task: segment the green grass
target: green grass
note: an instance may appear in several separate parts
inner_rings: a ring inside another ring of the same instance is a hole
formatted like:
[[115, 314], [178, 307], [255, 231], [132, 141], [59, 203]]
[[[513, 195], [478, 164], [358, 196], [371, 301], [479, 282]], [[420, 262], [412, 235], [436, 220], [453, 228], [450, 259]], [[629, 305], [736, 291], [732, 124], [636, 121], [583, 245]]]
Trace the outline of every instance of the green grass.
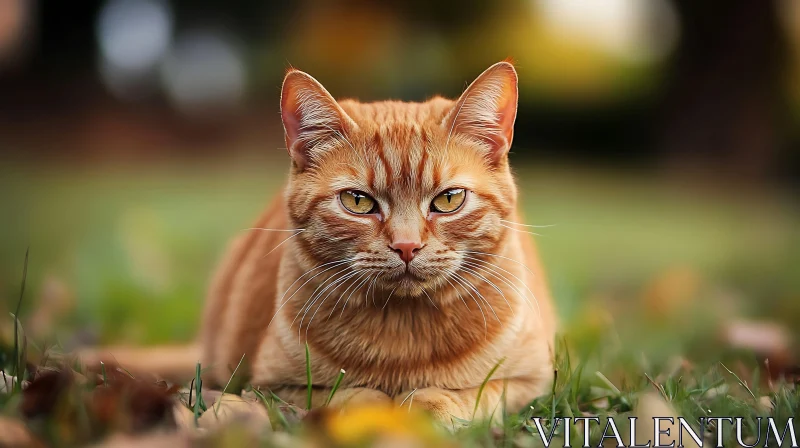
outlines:
[[[691, 189], [646, 175], [551, 166], [522, 166], [517, 168], [526, 223], [546, 226], [537, 241], [560, 314], [564, 338], [559, 340], [558, 369], [552, 393], [535, 400], [532, 409], [509, 416], [500, 432], [472, 423], [452, 437], [470, 446], [536, 446], [530, 416], [544, 417], [546, 429], [554, 417], [590, 415], [631, 416], [643, 392], [657, 393], [683, 417], [742, 415], [751, 434], [757, 417], [769, 415], [784, 419], [800, 413], [800, 397], [795, 386], [767, 380], [763, 361], [726, 345], [718, 336], [725, 323], [739, 317], [770, 320], [790, 328], [797, 347], [800, 310], [800, 213], [789, 194], [766, 189], [757, 191]], [[44, 347], [70, 348], [78, 336], [100, 343], [123, 342], [148, 344], [192, 339], [197, 328], [208, 279], [229, 238], [246, 228], [284, 181], [285, 160], [260, 158], [223, 164], [68, 169], [9, 166], [0, 167], [0, 210], [5, 218], [0, 239], [0, 293], [17, 299], [22, 258], [28, 245], [31, 249], [27, 294], [19, 313], [25, 323], [48, 295], [48, 284], [59, 283], [69, 291], [60, 299], [74, 304], [54, 320], [54, 326], [27, 335], [33, 358], [41, 360]], [[305, 425], [282, 413], [283, 404], [267, 391], [253, 391], [270, 410], [273, 425], [295, 433]], [[198, 418], [206, 409], [199, 381], [195, 381], [193, 410]], [[12, 414], [18, 399], [0, 394], [0, 410]], [[11, 353], [12, 340], [1, 340], [4, 354]], [[7, 300], [8, 312], [13, 312], [17, 300]], [[685, 366], [675, 368], [676, 359], [688, 360]], [[592, 441], [601, 435], [593, 425]], [[773, 410], [762, 407], [768, 399]], [[8, 367], [11, 355], [1, 361]]]
[[[552, 426], [556, 418], [598, 416], [601, 424], [589, 425], [589, 435], [592, 446], [602, 445], [604, 420], [615, 418], [623, 440], [628, 440], [627, 418], [634, 415], [640, 418], [680, 416], [693, 423], [703, 416], [740, 417], [743, 421], [741, 438], [751, 444], [757, 439], [759, 418], [773, 417], [782, 431], [791, 417], [796, 419], [800, 408], [800, 389], [779, 379], [769, 383], [760, 380], [764, 370], [754, 363], [742, 364], [748, 357], [737, 358], [739, 374], [718, 360], [707, 359], [691, 367], [654, 366], [645, 359], [633, 360], [622, 352], [607, 351], [614, 336], [612, 329], [597, 334], [597, 344], [594, 348], [581, 347], [576, 355], [570, 347], [576, 342], [568, 335], [557, 339], [556, 368], [551, 392], [535, 400], [520, 413], [508, 413], [504, 406], [499, 411], [505, 415], [501, 426], [492, 426], [486, 421], [452, 419], [453, 433], [441, 430], [434, 439], [410, 421], [397, 421], [398, 426], [409, 425], [413, 439], [432, 447], [447, 443], [479, 447], [542, 446], [533, 417], [539, 418], [546, 437], [554, 436], [554, 446], [561, 446], [569, 429], [571, 441], [580, 441], [584, 434], [574, 427]], [[33, 433], [43, 440], [63, 446], [82, 445], [128, 427], [118, 419], [100, 419], [91, 406], [83, 408], [92, 396], [118, 387], [120, 377], [110, 380], [103, 369], [102, 382], [81, 385], [74, 382], [67, 391], [53, 396], [56, 411], [45, 411], [44, 417], [26, 420]], [[243, 390], [257, 398], [251, 406], [265, 406], [274, 431], [287, 433], [284, 437], [239, 425], [230, 425], [219, 431], [198, 433], [193, 437], [204, 439], [205, 446], [227, 446], [234, 439], [267, 446], [289, 443], [294, 446], [337, 437], [331, 429], [331, 412], [325, 411], [313, 418], [300, 408], [286, 404], [271, 392], [247, 386]], [[205, 412], [218, 412], [222, 401], [213, 409], [204, 403], [200, 364], [189, 384], [189, 398], [184, 404], [193, 416], [195, 426]], [[0, 394], [0, 416], [20, 418], [19, 404], [29, 400], [17, 389], [8, 394]], [[647, 392], [658, 394], [660, 401], [668, 404], [671, 414], [651, 414], [639, 409], [638, 403]], [[341, 446], [365, 446], [375, 437], [391, 440], [399, 436], [378, 426], [378, 430], [355, 445], [347, 444]], [[737, 437], [733, 425], [723, 425], [721, 433], [726, 446], [732, 446]], [[715, 446], [717, 428], [710, 425], [702, 435], [707, 446]], [[150, 415], [154, 408], [127, 408], [124, 401], [119, 405], [132, 416]], [[347, 421], [339, 424], [356, 431], [367, 422]], [[493, 375], [499, 364], [487, 374], [481, 389]], [[765, 437], [767, 427], [762, 425], [760, 437]], [[125, 381], [148, 381], [134, 379], [126, 374]], [[795, 432], [800, 428], [800, 422], [794, 422]]]

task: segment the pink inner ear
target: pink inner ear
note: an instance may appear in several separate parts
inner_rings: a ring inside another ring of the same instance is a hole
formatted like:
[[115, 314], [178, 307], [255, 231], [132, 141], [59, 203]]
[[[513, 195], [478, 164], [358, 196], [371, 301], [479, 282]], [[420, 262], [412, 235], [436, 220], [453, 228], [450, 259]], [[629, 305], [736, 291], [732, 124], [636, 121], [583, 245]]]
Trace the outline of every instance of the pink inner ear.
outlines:
[[516, 79], [514, 79], [514, 85], [505, 85], [503, 94], [498, 102], [498, 125], [506, 139], [506, 143], [510, 147], [513, 139], [514, 131], [514, 127], [517, 111], [517, 92]]
[[443, 122], [455, 131], [486, 143], [490, 146], [491, 158], [498, 160], [507, 155], [513, 139], [514, 125], [517, 109], [517, 73], [509, 62], [501, 62], [494, 65], [482, 73], [467, 89], [457, 102], [454, 108]]
[[298, 98], [298, 87], [294, 81], [290, 78], [291, 74], [285, 80], [281, 97], [281, 113], [285, 134], [285, 139], [287, 150], [290, 156], [297, 166], [303, 169], [308, 163], [307, 151], [302, 142], [298, 141], [303, 124], [302, 113]]
[[289, 105], [283, 104], [281, 110], [282, 118], [285, 131], [285, 135], [287, 147], [289, 150], [296, 140], [299, 133], [301, 122], [297, 113], [296, 105]]

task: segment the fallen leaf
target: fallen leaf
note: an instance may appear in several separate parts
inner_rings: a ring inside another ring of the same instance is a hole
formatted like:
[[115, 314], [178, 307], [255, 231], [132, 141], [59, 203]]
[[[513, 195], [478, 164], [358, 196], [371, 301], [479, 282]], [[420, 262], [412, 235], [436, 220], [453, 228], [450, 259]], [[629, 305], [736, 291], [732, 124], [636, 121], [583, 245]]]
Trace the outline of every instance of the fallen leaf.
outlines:
[[246, 400], [237, 395], [231, 394], [221, 394], [214, 403], [214, 405], [209, 407], [198, 420], [199, 427], [204, 428], [213, 429], [232, 422], [239, 422], [244, 424], [249, 428], [258, 431], [271, 430], [271, 425], [267, 411], [263, 404], [257, 401]]
[[769, 414], [773, 411], [774, 405], [772, 401], [769, 396], [760, 396], [756, 404], [756, 408], [759, 413], [765, 414]]
[[176, 401], [172, 394], [168, 393], [168, 389], [159, 388], [157, 385], [123, 376], [120, 376], [113, 380], [109, 380], [108, 386], [97, 387], [92, 394], [88, 404], [93, 416], [102, 423], [126, 431], [140, 431], [163, 425], [174, 428], [175, 424], [172, 412]]
[[22, 394], [23, 398], [19, 409], [26, 418], [34, 418], [49, 414], [53, 409], [59, 400], [72, 384], [74, 380], [71, 370], [45, 370], [34, 378], [28, 386], [24, 388]]
[[736, 320], [728, 323], [723, 330], [723, 339], [732, 348], [752, 351], [759, 355], [770, 359], [773, 364], [779, 361], [784, 361], [791, 356], [791, 335], [788, 329], [775, 322]]
[[177, 426], [181, 430], [192, 430], [196, 428], [193, 411], [188, 408], [181, 402], [178, 402], [174, 404], [172, 412], [174, 418]]

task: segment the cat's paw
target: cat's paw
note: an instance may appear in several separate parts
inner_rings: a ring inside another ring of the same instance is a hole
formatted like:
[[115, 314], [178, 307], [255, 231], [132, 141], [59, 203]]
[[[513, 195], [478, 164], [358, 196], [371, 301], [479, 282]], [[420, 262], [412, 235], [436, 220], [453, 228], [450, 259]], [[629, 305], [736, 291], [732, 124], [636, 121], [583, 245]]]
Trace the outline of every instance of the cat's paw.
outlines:
[[383, 405], [388, 406], [392, 404], [392, 398], [385, 393], [374, 389], [356, 387], [358, 388], [345, 388], [337, 390], [333, 398], [330, 403], [330, 406], [337, 408], [354, 407], [352, 406]]
[[395, 397], [394, 402], [405, 408], [422, 410], [431, 414], [434, 419], [448, 427], [453, 423], [453, 417], [461, 419], [465, 418], [465, 406], [458, 394], [453, 391], [433, 387], [420, 389], [413, 392], [402, 393]]

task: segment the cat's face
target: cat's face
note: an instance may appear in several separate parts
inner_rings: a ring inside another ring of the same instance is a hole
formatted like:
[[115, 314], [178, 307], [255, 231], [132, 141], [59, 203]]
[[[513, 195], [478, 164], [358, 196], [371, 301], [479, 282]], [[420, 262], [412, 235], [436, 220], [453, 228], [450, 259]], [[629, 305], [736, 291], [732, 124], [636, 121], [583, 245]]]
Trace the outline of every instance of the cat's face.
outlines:
[[363, 104], [348, 100], [337, 103], [312, 77], [294, 70], [287, 75], [282, 94], [282, 111], [288, 148], [294, 163], [285, 198], [292, 223], [305, 230], [296, 237], [305, 268], [314, 269], [344, 296], [355, 290], [393, 291], [396, 296], [430, 297], [438, 288], [467, 288], [461, 275], [476, 271], [469, 259], [479, 253], [494, 253], [506, 230], [502, 223], [516, 207], [516, 192], [506, 159], [512, 137], [517, 101], [516, 73], [509, 63], [499, 63], [485, 71], [456, 102], [437, 97], [425, 103], [390, 102]]

